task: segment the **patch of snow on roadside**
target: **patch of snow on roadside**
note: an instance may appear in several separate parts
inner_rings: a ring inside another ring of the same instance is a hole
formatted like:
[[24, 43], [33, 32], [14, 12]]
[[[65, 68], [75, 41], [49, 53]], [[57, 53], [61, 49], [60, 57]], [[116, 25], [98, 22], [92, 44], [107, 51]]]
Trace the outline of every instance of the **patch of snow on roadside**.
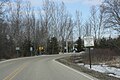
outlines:
[[83, 63], [78, 63], [78, 65], [82, 66], [83, 65], [85, 64]]
[[[120, 78], [120, 69], [113, 67], [109, 67], [106, 65], [92, 65], [92, 69], [91, 67], [92, 70], [97, 71], [102, 73], [106, 73], [111, 76], [113, 76], [119, 78]], [[90, 69], [90, 66], [88, 65], [83, 65], [87, 68]], [[83, 64], [79, 64], [77, 65], [81, 65]]]

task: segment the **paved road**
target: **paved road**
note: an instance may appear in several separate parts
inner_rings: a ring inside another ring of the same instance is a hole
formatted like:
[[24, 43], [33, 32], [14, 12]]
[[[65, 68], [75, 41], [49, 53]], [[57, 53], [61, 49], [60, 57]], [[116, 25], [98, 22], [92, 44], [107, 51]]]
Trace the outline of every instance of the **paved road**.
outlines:
[[89, 76], [83, 75], [83, 74], [73, 70], [63, 65], [58, 62], [54, 61], [54, 59], [59, 57], [68, 56], [66, 55], [55, 55], [51, 56], [42, 56], [27, 58], [15, 60], [4, 62], [0, 63], [0, 80], [94, 80], [96, 79], [92, 79], [94, 78]]

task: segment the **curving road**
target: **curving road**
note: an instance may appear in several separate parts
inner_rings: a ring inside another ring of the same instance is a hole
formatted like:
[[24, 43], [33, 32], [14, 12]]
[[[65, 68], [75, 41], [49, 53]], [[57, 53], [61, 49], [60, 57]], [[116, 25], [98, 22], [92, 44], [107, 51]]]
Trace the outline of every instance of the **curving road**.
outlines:
[[52, 55], [54, 56], [50, 55], [52, 56], [44, 56], [32, 57], [28, 58], [18, 59], [2, 62], [0, 62], [0, 80], [96, 80], [96, 79], [88, 75], [86, 75], [83, 73], [77, 71], [61, 64], [61, 63], [55, 61], [54, 59], [65, 56], [69, 56], [67, 55]]

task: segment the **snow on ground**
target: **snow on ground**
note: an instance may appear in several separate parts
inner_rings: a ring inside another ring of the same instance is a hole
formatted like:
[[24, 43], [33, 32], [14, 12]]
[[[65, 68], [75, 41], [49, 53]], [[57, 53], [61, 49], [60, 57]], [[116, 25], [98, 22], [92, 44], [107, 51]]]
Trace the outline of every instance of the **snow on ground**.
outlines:
[[[120, 68], [110, 67], [107, 65], [92, 65], [92, 68], [91, 69], [102, 73], [106, 73], [110, 76], [114, 76], [115, 77], [120, 78]], [[90, 69], [90, 66], [89, 65], [85, 65], [82, 63], [78, 63], [78, 65], [83, 65], [87, 68]]]

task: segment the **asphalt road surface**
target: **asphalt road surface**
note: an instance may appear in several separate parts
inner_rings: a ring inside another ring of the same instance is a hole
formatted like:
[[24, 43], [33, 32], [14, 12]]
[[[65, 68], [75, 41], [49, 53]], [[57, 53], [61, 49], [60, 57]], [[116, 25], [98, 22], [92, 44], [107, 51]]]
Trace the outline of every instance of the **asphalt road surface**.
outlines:
[[42, 56], [26, 58], [21, 59], [13, 60], [2, 62], [0, 62], [0, 80], [96, 80], [96, 79], [88, 75], [86, 75], [83, 73], [77, 71], [66, 66], [65, 66], [58, 62], [53, 59], [55, 59], [61, 57], [66, 56], [68, 55], [52, 55], [54, 56], [50, 55], [52, 56]]

